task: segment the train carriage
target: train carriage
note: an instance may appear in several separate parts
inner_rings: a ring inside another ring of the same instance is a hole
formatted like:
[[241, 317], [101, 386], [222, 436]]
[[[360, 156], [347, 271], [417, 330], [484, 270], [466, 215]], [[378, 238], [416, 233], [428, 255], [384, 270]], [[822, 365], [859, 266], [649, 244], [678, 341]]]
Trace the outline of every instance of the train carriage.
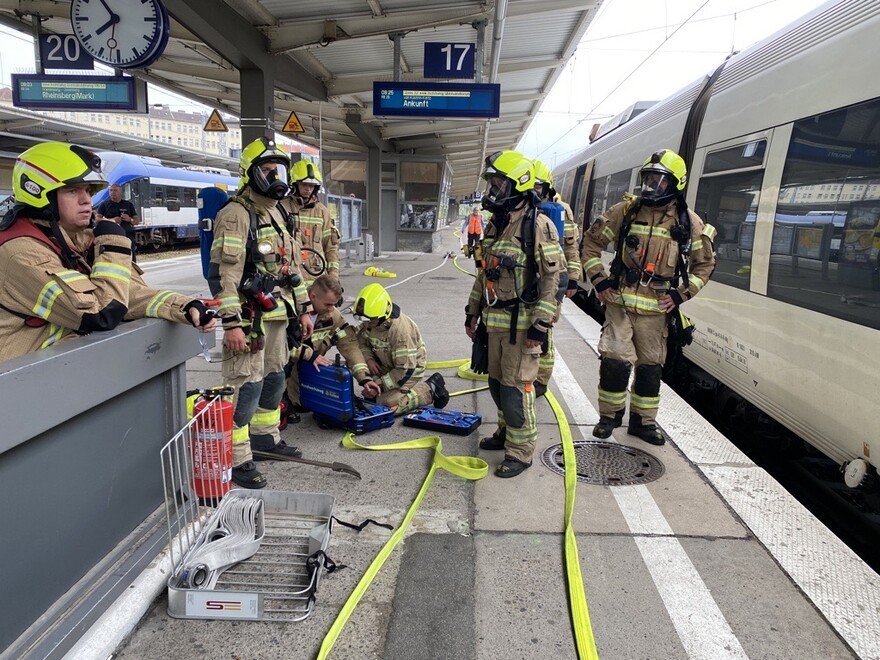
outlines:
[[845, 467], [847, 485], [856, 486], [880, 465], [880, 426], [876, 423], [880, 383], [880, 79], [875, 70], [880, 58], [880, 2], [853, 0], [824, 5], [783, 31], [728, 59], [719, 69], [597, 139], [554, 172], [563, 196], [571, 200], [584, 229], [637, 184], [639, 167], [648, 154], [666, 147], [680, 152], [689, 163], [688, 205], [717, 229], [717, 270], [707, 287], [683, 309], [697, 324], [696, 340], [683, 352], [722, 402], [747, 401]]
[[[199, 190], [211, 186], [217, 186], [231, 193], [235, 191], [239, 180], [227, 171], [204, 168], [175, 168], [164, 166], [158, 159], [131, 155], [115, 152], [99, 152], [105, 175], [111, 183], [123, 186], [123, 195], [133, 203], [142, 221], [135, 229], [138, 246], [164, 247], [198, 240], [198, 219], [197, 198]], [[107, 197], [107, 190], [102, 190], [93, 199], [95, 207]]]

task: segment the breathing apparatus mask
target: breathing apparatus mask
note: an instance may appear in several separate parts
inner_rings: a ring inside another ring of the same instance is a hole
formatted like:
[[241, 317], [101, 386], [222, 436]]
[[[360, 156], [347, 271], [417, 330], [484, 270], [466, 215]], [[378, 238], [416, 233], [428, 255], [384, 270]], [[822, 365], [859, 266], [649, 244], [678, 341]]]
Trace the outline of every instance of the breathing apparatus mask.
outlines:
[[250, 176], [250, 183], [258, 193], [271, 199], [280, 200], [286, 196], [289, 190], [287, 165], [283, 161], [269, 159], [253, 164]]
[[661, 206], [673, 201], [677, 193], [675, 178], [670, 174], [662, 172], [644, 170], [640, 172], [641, 182], [641, 191], [640, 196], [643, 204], [650, 207]]
[[514, 190], [514, 185], [512, 180], [504, 176], [496, 175], [492, 175], [487, 178], [488, 190], [481, 200], [482, 208], [497, 213], [504, 213], [512, 210], [519, 206], [525, 197], [524, 193]]

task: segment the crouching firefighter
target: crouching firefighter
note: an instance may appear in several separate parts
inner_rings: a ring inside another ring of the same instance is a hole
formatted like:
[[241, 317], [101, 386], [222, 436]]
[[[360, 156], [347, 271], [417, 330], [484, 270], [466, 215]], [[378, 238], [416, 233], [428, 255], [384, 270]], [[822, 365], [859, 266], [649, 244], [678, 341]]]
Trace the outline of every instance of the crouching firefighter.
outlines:
[[[676, 313], [679, 306], [697, 294], [711, 277], [715, 262], [713, 242], [716, 231], [687, 208], [684, 198], [686, 167], [684, 160], [671, 150], [661, 150], [651, 155], [640, 170], [641, 190], [638, 197], [630, 196], [609, 209], [595, 221], [586, 233], [582, 249], [584, 270], [605, 309], [606, 318], [598, 347], [601, 361], [598, 394], [600, 420], [593, 430], [594, 437], [606, 438], [622, 424], [631, 369], [635, 365], [635, 376], [630, 397], [628, 433], [657, 446], [665, 443], [665, 435], [656, 425], [662, 370], [667, 350], [667, 315]], [[615, 247], [610, 274], [606, 274], [600, 255], [605, 246], [613, 242]]]
[[482, 201], [483, 206], [494, 213], [492, 222], [487, 226], [483, 254], [483, 269], [478, 272], [466, 308], [466, 332], [471, 339], [475, 338], [478, 320], [482, 314], [488, 333], [488, 381], [490, 392], [498, 409], [499, 429], [493, 437], [480, 443], [483, 449], [505, 450], [505, 457], [494, 473], [502, 478], [515, 477], [531, 465], [537, 434], [534, 382], [538, 374], [539, 360], [557, 309], [556, 297], [564, 262], [557, 232], [551, 220], [538, 212], [539, 199], [534, 191], [535, 179], [531, 161], [517, 151], [502, 151], [487, 157], [483, 177], [487, 182], [487, 192]]
[[364, 398], [376, 400], [379, 404], [395, 408], [395, 415], [401, 415], [421, 406], [432, 405], [438, 409], [447, 406], [449, 397], [442, 374], [434, 372], [422, 382], [427, 360], [426, 348], [418, 326], [393, 303], [389, 294], [380, 284], [374, 283], [366, 286], [356, 296], [352, 312], [364, 321], [358, 329], [358, 341], [365, 363], [352, 365], [352, 374], [362, 387]]
[[307, 312], [307, 295], [296, 260], [296, 246], [276, 205], [288, 192], [289, 157], [271, 141], [261, 137], [245, 147], [240, 158], [241, 185], [239, 192], [216, 216], [208, 279], [212, 295], [221, 301], [219, 312], [223, 326], [223, 375], [225, 383], [236, 387], [233, 434], [233, 481], [244, 488], [262, 488], [268, 482], [255, 466], [252, 450], [296, 457], [302, 453], [280, 439], [278, 426], [280, 419], [279, 406], [285, 385], [284, 368], [289, 356], [286, 331], [289, 319], [299, 314], [305, 337], [311, 332], [311, 321]]

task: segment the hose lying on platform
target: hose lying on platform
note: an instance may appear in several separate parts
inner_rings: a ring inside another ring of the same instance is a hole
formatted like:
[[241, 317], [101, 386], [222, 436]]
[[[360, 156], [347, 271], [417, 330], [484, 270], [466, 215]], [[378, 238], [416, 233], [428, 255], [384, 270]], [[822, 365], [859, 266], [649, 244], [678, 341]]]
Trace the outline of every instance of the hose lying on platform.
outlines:
[[223, 572], [232, 566], [253, 556], [260, 547], [265, 531], [262, 499], [242, 497], [238, 498], [224, 497], [211, 520], [182, 564], [180, 578], [182, 586], [192, 589], [212, 589]]

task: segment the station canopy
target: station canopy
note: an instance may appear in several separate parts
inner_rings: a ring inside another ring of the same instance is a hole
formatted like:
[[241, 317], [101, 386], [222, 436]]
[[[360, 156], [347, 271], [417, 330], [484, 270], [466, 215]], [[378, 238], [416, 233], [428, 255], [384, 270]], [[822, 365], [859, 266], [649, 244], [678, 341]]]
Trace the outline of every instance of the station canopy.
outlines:
[[[433, 4], [411, 0], [164, 0], [171, 19], [171, 36], [163, 55], [148, 68], [130, 73], [188, 98], [233, 115], [241, 117], [240, 71], [258, 69], [274, 75], [274, 125], [278, 131], [294, 110], [306, 132], [290, 137], [331, 152], [362, 152], [373, 146], [390, 153], [447, 157], [454, 175], [452, 196], [463, 197], [477, 189], [484, 156], [517, 145], [595, 16], [602, 0], [452, 0]], [[494, 119], [392, 118], [373, 114], [373, 82], [395, 80], [395, 41], [391, 35], [399, 34], [399, 81], [424, 81], [424, 43], [477, 43], [480, 25], [483, 31], [482, 76], [466, 82], [500, 83], [500, 117]], [[70, 34], [69, 2], [44, 0], [0, 0], [0, 23], [31, 33], [33, 16], [40, 16], [42, 32]], [[131, 153], [143, 153], [159, 145], [130, 149]], [[192, 153], [194, 165], [208, 162]], [[117, 140], [114, 148], [125, 149], [124, 140]], [[184, 149], [174, 159], [189, 159]]]

